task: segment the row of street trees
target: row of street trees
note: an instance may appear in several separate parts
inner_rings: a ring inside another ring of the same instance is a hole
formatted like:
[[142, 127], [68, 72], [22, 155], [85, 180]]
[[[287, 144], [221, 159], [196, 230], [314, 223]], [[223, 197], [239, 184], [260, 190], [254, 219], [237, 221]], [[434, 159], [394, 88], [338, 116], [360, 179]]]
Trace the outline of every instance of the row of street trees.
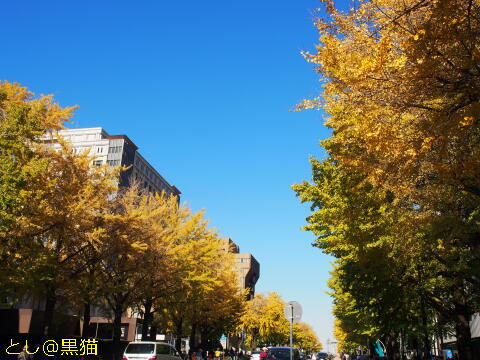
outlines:
[[163, 332], [173, 333], [177, 339], [189, 335], [195, 347], [195, 334], [200, 334], [202, 343], [217, 338], [223, 333], [235, 332], [247, 299], [238, 286], [231, 254], [224, 250], [222, 241], [204, 218], [203, 212], [193, 213], [173, 196], [144, 192], [135, 184], [126, 189], [118, 188], [118, 180], [122, 167], [92, 166], [92, 157], [88, 152], [76, 153], [69, 144], [58, 137], [61, 148], [57, 151], [52, 148], [46, 134], [60, 130], [71, 117], [75, 107], [62, 108], [49, 96], [36, 97], [24, 87], [7, 82], [0, 82], [0, 263], [0, 296], [13, 304], [21, 300], [36, 299], [45, 302], [43, 329], [45, 335], [58, 335], [54, 318], [63, 312], [83, 315], [83, 336], [88, 337], [90, 315], [92, 306], [101, 308], [106, 316], [113, 319], [113, 336], [115, 355], [118, 360], [122, 314], [134, 311], [143, 317], [142, 340], [150, 339], [148, 330], [161, 326]]
[[336, 258], [330, 284], [332, 291], [339, 349], [351, 350], [371, 339], [384, 339], [390, 357], [399, 352], [399, 343], [428, 352], [431, 348], [432, 335], [455, 334], [460, 360], [474, 359], [469, 322], [472, 315], [480, 309], [480, 0], [358, 0], [349, 11], [339, 11], [331, 0], [324, 0], [326, 16], [316, 20], [321, 42], [315, 53], [305, 53], [306, 59], [315, 65], [323, 83], [324, 90], [321, 98], [305, 100], [298, 108], [321, 108], [328, 114], [326, 125], [332, 129], [332, 136], [322, 142], [329, 156], [323, 160], [312, 159], [313, 181], [293, 186], [302, 202], [311, 202], [313, 212], [305, 229], [311, 231], [318, 237], [315, 245]]
[[[240, 329], [246, 334], [246, 345], [254, 349], [259, 346], [267, 346], [284, 345], [289, 344], [290, 325], [284, 314], [284, 309], [286, 304], [280, 296], [273, 291], [267, 295], [261, 294], [257, 294], [253, 300], [248, 302], [246, 310], [241, 318]], [[316, 352], [322, 350], [322, 344], [309, 324], [301, 322], [293, 325], [293, 342], [294, 346], [308, 353]]]

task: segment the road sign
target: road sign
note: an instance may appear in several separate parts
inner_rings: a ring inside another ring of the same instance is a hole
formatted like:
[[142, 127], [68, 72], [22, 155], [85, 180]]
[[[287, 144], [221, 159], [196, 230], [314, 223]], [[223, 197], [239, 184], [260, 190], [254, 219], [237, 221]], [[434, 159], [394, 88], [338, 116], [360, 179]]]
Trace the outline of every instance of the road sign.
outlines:
[[302, 308], [300, 304], [298, 302], [294, 301], [289, 301], [285, 306], [284, 313], [286, 317], [289, 321], [293, 321], [293, 323], [299, 323], [301, 319], [302, 313]]
[[302, 309], [299, 303], [295, 301], [289, 301], [285, 306], [284, 313], [290, 324], [290, 360], [293, 360], [293, 323], [297, 323], [301, 321], [300, 320], [302, 315]]

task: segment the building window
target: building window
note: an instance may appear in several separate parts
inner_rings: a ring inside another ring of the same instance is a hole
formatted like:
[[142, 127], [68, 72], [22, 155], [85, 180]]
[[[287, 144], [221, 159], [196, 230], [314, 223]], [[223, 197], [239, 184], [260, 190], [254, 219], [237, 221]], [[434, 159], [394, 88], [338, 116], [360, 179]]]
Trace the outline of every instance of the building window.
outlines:
[[109, 147], [109, 153], [120, 153], [122, 150], [122, 146], [112, 146], [114, 147]]
[[93, 163], [94, 166], [101, 166], [102, 164], [102, 160], [94, 160]]

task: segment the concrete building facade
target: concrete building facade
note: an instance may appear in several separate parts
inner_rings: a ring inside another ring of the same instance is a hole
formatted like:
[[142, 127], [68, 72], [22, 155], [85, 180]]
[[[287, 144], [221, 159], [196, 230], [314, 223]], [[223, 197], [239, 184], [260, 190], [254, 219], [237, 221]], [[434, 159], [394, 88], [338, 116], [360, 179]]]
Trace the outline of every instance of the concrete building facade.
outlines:
[[260, 274], [260, 265], [253, 255], [249, 253], [240, 253], [240, 247], [229, 238], [224, 238], [224, 250], [233, 253], [235, 256], [235, 271], [237, 275], [240, 287], [243, 289], [249, 289], [248, 300], [253, 299], [255, 292], [255, 285], [259, 278]]
[[[110, 135], [101, 127], [90, 128], [68, 129], [59, 131], [59, 135], [71, 143], [77, 154], [87, 150], [92, 157], [92, 165], [99, 166], [105, 164], [116, 166], [120, 165], [129, 167], [126, 171], [122, 172], [119, 186], [129, 186], [133, 180], [138, 181], [141, 187], [151, 192], [156, 192], [160, 193], [164, 191], [168, 194], [178, 196], [182, 193], [175, 186], [168, 183], [158, 172], [138, 151], [138, 147], [125, 135]], [[54, 134], [48, 134], [45, 139], [50, 142], [55, 149], [60, 147], [57, 141]]]

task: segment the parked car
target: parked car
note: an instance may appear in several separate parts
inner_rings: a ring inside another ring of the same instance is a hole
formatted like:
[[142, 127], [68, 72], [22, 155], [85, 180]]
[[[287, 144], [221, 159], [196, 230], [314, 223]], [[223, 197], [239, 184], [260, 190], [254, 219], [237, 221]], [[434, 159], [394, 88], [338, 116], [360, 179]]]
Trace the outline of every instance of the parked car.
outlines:
[[174, 347], [170, 344], [161, 342], [145, 341], [135, 341], [128, 344], [125, 350], [122, 360], [182, 360], [181, 356]]
[[323, 359], [321, 360], [325, 359], [328, 359], [328, 353], [324, 352], [318, 352], [316, 356], [318, 360]]
[[292, 349], [293, 353], [293, 360], [300, 360], [300, 355], [299, 350], [295, 348], [285, 347], [271, 347], [268, 349], [267, 356], [267, 360], [290, 360], [290, 349]]

